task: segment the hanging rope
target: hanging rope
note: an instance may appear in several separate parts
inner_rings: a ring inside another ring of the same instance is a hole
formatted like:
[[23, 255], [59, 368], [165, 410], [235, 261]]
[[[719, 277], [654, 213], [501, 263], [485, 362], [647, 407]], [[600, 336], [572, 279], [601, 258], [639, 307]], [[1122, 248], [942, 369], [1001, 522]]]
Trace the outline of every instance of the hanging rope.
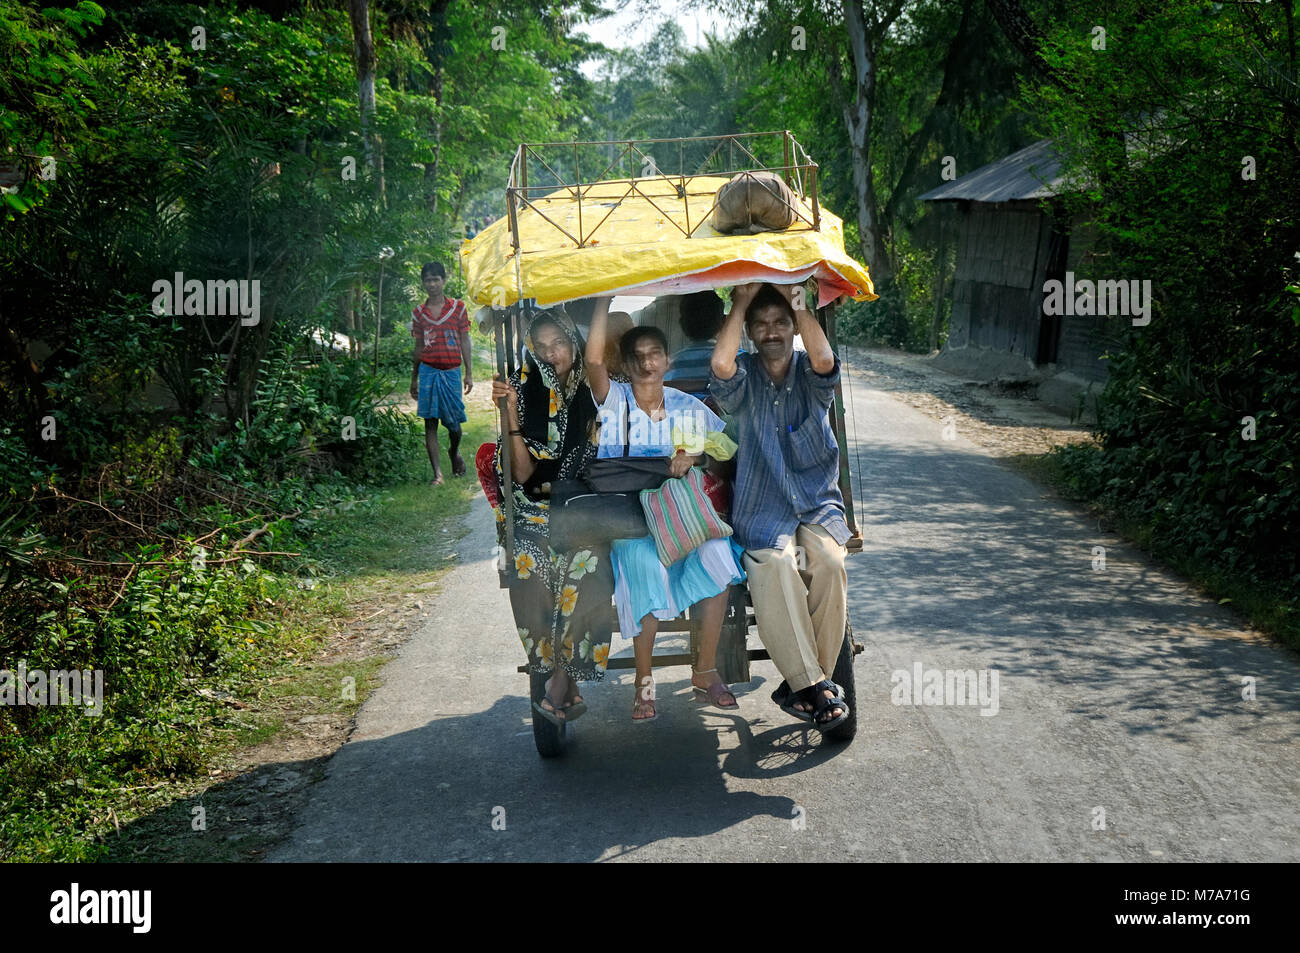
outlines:
[[[844, 376], [847, 381], [848, 398], [847, 403], [852, 409], [851, 429], [858, 484], [857, 492], [854, 497], [855, 510], [863, 505], [862, 486], [862, 469], [860, 457], [860, 445], [856, 423], [857, 410], [853, 395], [852, 375], [845, 372]], [[851, 364], [850, 347], [846, 341], [844, 346], [845, 354], [843, 364], [847, 365]], [[860, 533], [862, 529], [862, 522], [856, 519], [855, 513], [855, 520]], [[850, 488], [852, 488], [852, 472], [850, 478]]]

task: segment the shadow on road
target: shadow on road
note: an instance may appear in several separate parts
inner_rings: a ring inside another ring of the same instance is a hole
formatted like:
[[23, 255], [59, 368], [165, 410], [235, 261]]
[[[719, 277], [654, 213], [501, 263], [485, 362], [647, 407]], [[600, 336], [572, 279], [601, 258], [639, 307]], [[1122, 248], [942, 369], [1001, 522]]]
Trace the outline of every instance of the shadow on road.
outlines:
[[[192, 805], [207, 804], [207, 829], [192, 836], [265, 845], [258, 820], [271, 799], [287, 795], [295, 800], [300, 828], [282, 845], [267, 852], [272, 859], [302, 861], [589, 861], [631, 856], [657, 841], [674, 840], [677, 860], [709, 860], [703, 839], [696, 857], [689, 843], [759, 817], [784, 832], [796, 814], [793, 798], [727, 790], [726, 777], [785, 778], [830, 761], [845, 746], [821, 743], [818, 735], [792, 723], [756, 732], [746, 718], [699, 706], [684, 691], [669, 697], [670, 685], [661, 686], [659, 719], [647, 726], [629, 723], [631, 685], [586, 685], [589, 712], [571, 728], [569, 746], [561, 759], [542, 760], [535, 751], [525, 695], [499, 697], [486, 712], [440, 717], [415, 730], [345, 745], [328, 766], [329, 783], [291, 792], [286, 779], [321, 774], [321, 760], [275, 764], [210, 788], [204, 797], [166, 808], [123, 827], [123, 843], [145, 848], [145, 856], [118, 850], [114, 860], [163, 860], [139, 834], [162, 827], [189, 827]], [[755, 860], [764, 859], [761, 837], [755, 839]]]
[[660, 717], [650, 725], [630, 724], [631, 687], [605, 683], [583, 686], [591, 710], [570, 728], [569, 748], [561, 759], [544, 760], [537, 756], [527, 715], [530, 703], [522, 693], [497, 699], [486, 712], [441, 717], [415, 730], [380, 739], [351, 742], [335, 758], [330, 777], [345, 782], [324, 788], [302, 819], [305, 828], [279, 859], [456, 860], [588, 861], [631, 855], [650, 844], [670, 839], [689, 842], [678, 846], [677, 858], [707, 860], [703, 845], [697, 858], [692, 858], [688, 843], [760, 816], [784, 827], [795, 814], [792, 798], [729, 791], [718, 760], [721, 749], [740, 745], [725, 756], [727, 774], [785, 776], [827, 761], [835, 750], [796, 740], [805, 734], [799, 727], [785, 726], [755, 735], [745, 718], [698, 707], [685, 693], [671, 695], [671, 685], [660, 682]]

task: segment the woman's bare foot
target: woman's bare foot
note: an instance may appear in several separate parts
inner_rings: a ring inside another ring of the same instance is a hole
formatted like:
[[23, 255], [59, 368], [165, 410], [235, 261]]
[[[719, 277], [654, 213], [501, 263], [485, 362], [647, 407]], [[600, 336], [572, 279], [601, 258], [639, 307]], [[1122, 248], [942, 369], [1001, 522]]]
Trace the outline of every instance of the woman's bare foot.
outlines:
[[464, 476], [466, 472], [466, 465], [463, 459], [458, 453], [451, 457], [452, 473], [454, 477]]
[[[562, 720], [567, 720], [567, 710], [572, 703], [566, 700], [566, 696], [576, 684], [570, 681], [565, 673], [557, 669], [557, 674], [553, 674], [551, 678], [545, 683], [543, 696], [539, 703], [549, 711], [553, 712]], [[555, 686], [556, 681], [561, 681], [561, 686]]]
[[561, 722], [566, 721], [566, 706], [557, 706], [548, 695], [543, 695], [537, 704], [550, 713], [556, 716]]
[[555, 701], [563, 702], [566, 698], [575, 684], [570, 678], [567, 673], [557, 666], [545, 684], [545, 690], [548, 697]]
[[441, 486], [444, 482], [444, 478], [441, 472], [436, 472], [430, 484], [432, 486]]
[[655, 689], [653, 677], [649, 675], [638, 675], [632, 715], [632, 720], [636, 723], [651, 721], [657, 717], [655, 706]]
[[567, 721], [573, 721], [585, 713], [587, 709], [584, 700], [578, 690], [578, 682], [566, 673], [566, 688], [564, 694], [565, 699], [563, 707]]

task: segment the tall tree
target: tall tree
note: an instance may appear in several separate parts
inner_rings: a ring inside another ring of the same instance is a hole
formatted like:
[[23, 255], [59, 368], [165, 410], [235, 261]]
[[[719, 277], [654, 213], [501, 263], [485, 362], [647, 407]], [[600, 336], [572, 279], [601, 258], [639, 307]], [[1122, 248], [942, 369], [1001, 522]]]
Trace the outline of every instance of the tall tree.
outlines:
[[454, 53], [448, 15], [452, 0], [387, 0], [381, 5], [386, 13], [386, 33], [397, 42], [409, 42], [419, 49], [427, 67], [427, 82], [414, 84], [414, 92], [427, 91], [432, 99], [429, 129], [433, 150], [432, 157], [422, 163], [425, 180], [425, 202], [430, 215], [436, 215], [438, 208], [438, 174], [442, 155], [445, 94], [447, 83], [448, 60]]
[[[849, 139], [857, 204], [859, 236], [864, 256], [874, 278], [879, 284], [888, 284], [893, 279], [893, 266], [886, 249], [880, 214], [880, 205], [872, 163], [873, 138], [872, 133], [878, 76], [878, 53], [891, 27], [904, 10], [906, 0], [843, 0], [844, 25], [848, 38], [853, 72], [851, 101], [843, 103], [843, 116]], [[830, 60], [836, 88], [842, 89], [840, 58]]]
[[376, 56], [370, 21], [370, 0], [347, 0], [354, 41], [354, 58], [357, 77], [357, 89], [365, 163], [378, 177], [378, 187], [381, 197], [384, 191], [382, 155], [377, 146], [375, 128], [376, 94]]
[[1194, 0], [1081, 0], [1064, 20], [1051, 20], [1037, 46], [1051, 73], [1028, 81], [1021, 95], [1059, 146], [1079, 190], [1059, 199], [1096, 234], [1090, 251], [1074, 268], [1082, 279], [1125, 279], [1146, 289], [1145, 314], [1131, 321], [1123, 304], [1095, 328], [1107, 346], [1108, 382], [1098, 404], [1099, 448], [1079, 448], [1063, 455], [1074, 486], [1149, 527], [1153, 550], [1213, 567], [1213, 577], [1244, 574], [1259, 591], [1300, 593], [1300, 488], [1296, 480], [1296, 446], [1300, 441], [1300, 303], [1300, 188], [1300, 81], [1292, 2], [1207, 4]]

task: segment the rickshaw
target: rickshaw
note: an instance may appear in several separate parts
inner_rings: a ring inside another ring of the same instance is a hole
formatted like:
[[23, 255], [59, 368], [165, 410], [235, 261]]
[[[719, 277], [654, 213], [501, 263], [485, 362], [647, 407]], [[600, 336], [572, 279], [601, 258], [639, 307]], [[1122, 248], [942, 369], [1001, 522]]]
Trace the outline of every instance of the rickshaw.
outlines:
[[[842, 299], [874, 300], [868, 270], [844, 253], [841, 221], [818, 203], [817, 166], [788, 131], [667, 139], [520, 144], [513, 158], [505, 191], [505, 215], [462, 244], [460, 255], [469, 298], [479, 306], [480, 325], [494, 329], [497, 373], [505, 380], [520, 362], [522, 340], [533, 310], [601, 295], [647, 296], [680, 295], [755, 281], [794, 284], [816, 278], [816, 315], [838, 354], [834, 306]], [[734, 177], [756, 172], [778, 174], [788, 187], [791, 224], [783, 230], [723, 235], [710, 225], [720, 187]], [[766, 649], [748, 647], [755, 618], [746, 585], [732, 585], [717, 654], [719, 676], [729, 685], [751, 681], [750, 662], [770, 659]], [[864, 649], [846, 622], [843, 645], [831, 679], [842, 688], [851, 713], [847, 720], [823, 733], [832, 741], [849, 742], [856, 734], [857, 718], [853, 657]], [[850, 555], [863, 548], [850, 485], [843, 394], [837, 383], [830, 420], [840, 449], [839, 483], [852, 536], [846, 547]], [[508, 568], [514, 565], [514, 511], [508, 440], [502, 447], [505, 552], [497, 564], [500, 587], [508, 588]], [[658, 624], [659, 633], [688, 633], [689, 652], [656, 652], [653, 667], [692, 665], [698, 650], [699, 620], [687, 617]], [[563, 754], [570, 727], [532, 716], [536, 749], [544, 759]], [[545, 691], [546, 674], [530, 674], [530, 699], [539, 702]], [[704, 390], [707, 381], [675, 379], [664, 383], [688, 391]], [[607, 670], [633, 669], [633, 658], [609, 658]], [[616, 610], [611, 604], [612, 631], [619, 632]], [[676, 172], [664, 172], [664, 159]]]

